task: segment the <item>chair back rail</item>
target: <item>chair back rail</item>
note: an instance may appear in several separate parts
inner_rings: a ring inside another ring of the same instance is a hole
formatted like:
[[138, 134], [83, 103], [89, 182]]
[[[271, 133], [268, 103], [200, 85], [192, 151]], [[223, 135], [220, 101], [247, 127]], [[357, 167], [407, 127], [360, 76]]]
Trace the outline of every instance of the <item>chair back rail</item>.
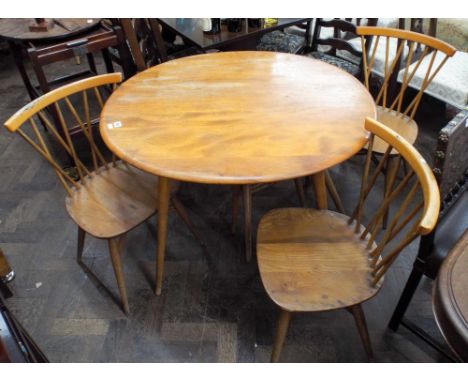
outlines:
[[[356, 27], [364, 23], [364, 19], [368, 25], [376, 25], [378, 19], [374, 18], [367, 19], [357, 18], [355, 23], [350, 19], [340, 19], [336, 18], [327, 20], [327, 19], [318, 18], [316, 21], [312, 42], [312, 51], [317, 51], [319, 45], [329, 46], [331, 48], [324, 53], [335, 56], [338, 49], [339, 50], [344, 50], [349, 52], [359, 60], [363, 54], [347, 41], [348, 40], [356, 36]], [[321, 38], [321, 34], [322, 28], [333, 28], [333, 37]]]
[[137, 71], [140, 72], [159, 63], [162, 63], [168, 60], [167, 50], [162, 36], [160, 26], [157, 20], [153, 18], [137, 18], [135, 19], [123, 18], [118, 21], [122, 27], [127, 38], [134, 61], [137, 67]]
[[[439, 214], [440, 202], [439, 192], [436, 180], [429, 166], [415, 148], [389, 128], [373, 119], [367, 118], [364, 127], [370, 132], [369, 147], [365, 161], [358, 204], [349, 218], [348, 223], [355, 226], [355, 233], [359, 235], [360, 239], [367, 241], [367, 248], [370, 252], [371, 266], [373, 270], [372, 284], [376, 285], [403, 249], [417, 237], [431, 232], [435, 225]], [[389, 175], [390, 191], [371, 216], [366, 224], [363, 223], [365, 203], [377, 183], [378, 176], [382, 173], [382, 169], [387, 165], [394, 152], [398, 152], [396, 171]], [[388, 148], [376, 164], [372, 159], [372, 148], [376, 136], [388, 143]], [[382, 229], [384, 217], [391, 205], [398, 198], [403, 198], [386, 229]], [[408, 170], [401, 180], [397, 180], [397, 174], [403, 172], [407, 166]], [[423, 199], [418, 199], [418, 191], [422, 191]], [[398, 240], [393, 241], [400, 233], [404, 237]], [[378, 245], [374, 244], [379, 235]], [[376, 167], [371, 170], [373, 163]]]
[[[16, 132], [42, 156], [46, 159], [53, 168], [68, 194], [72, 194], [74, 188], [78, 189], [86, 182], [86, 178], [94, 176], [96, 171], [101, 167], [108, 169], [108, 162], [97, 145], [93, 136], [93, 127], [96, 121], [91, 115], [90, 99], [94, 97], [94, 103], [100, 111], [103, 107], [105, 97], [102, 90], [113, 91], [122, 80], [122, 75], [118, 73], [111, 73], [88, 78], [62, 87], [45, 94], [22, 108], [5, 122], [5, 127], [12, 132]], [[64, 115], [65, 110], [78, 125], [89, 146], [93, 170], [89, 169], [80, 158], [70, 135], [68, 123]], [[52, 142], [68, 154], [72, 159], [75, 165], [79, 181], [72, 178], [59, 164], [53, 155], [54, 149]], [[52, 106], [58, 115], [58, 126], [50, 121], [45, 109]], [[80, 105], [73, 104], [70, 98], [73, 95], [80, 95]], [[48, 130], [43, 130], [38, 127], [38, 121], [41, 121]], [[115, 166], [115, 156], [112, 156], [112, 161]]]
[[[377, 105], [394, 110], [403, 115], [413, 119], [425, 91], [431, 82], [449, 58], [455, 54], [456, 49], [450, 45], [433, 37], [410, 31], [391, 28], [369, 27], [356, 27], [357, 34], [361, 36], [363, 56], [364, 81], [366, 86], [370, 90], [370, 78], [378, 46], [381, 39], [385, 39], [385, 56], [383, 80], [375, 100]], [[419, 90], [412, 100], [404, 106], [403, 101], [410, 83], [426, 56], [430, 60]], [[401, 67], [403, 71], [402, 85], [393, 98], [391, 96], [391, 79], [396, 79], [394, 75]], [[398, 49], [392, 60], [389, 56], [391, 37], [399, 39]], [[413, 59], [419, 44], [425, 48], [414, 63]], [[399, 62], [403, 59], [402, 51], [407, 43], [409, 47], [407, 55], [403, 62]], [[373, 36], [374, 42], [372, 49], [370, 49], [368, 36]], [[435, 59], [438, 53], [444, 56], [437, 64]]]

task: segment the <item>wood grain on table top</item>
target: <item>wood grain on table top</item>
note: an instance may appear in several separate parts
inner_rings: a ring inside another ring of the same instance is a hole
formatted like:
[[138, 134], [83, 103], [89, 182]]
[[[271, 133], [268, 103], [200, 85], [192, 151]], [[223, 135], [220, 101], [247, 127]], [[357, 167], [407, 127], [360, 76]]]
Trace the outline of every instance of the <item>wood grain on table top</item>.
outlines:
[[368, 138], [363, 123], [367, 116], [376, 117], [376, 109], [372, 97], [361, 83], [349, 74], [328, 64], [303, 56], [269, 52], [226, 52], [193, 56], [175, 60], [153, 67], [133, 77], [116, 90], [106, 104], [101, 115], [101, 133], [107, 146], [121, 158], [146, 171], [170, 178], [194, 182], [224, 184], [242, 184], [275, 181], [307, 175], [327, 168], [347, 159], [362, 148]]

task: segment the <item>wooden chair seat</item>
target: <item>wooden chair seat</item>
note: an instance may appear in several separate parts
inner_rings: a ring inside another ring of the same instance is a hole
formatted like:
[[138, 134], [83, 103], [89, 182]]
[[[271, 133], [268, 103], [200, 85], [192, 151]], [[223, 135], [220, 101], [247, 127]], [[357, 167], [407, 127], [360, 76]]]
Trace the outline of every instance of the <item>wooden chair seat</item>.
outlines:
[[[158, 178], [152, 175], [143, 172], [123, 162], [117, 162], [115, 167], [110, 164], [108, 169], [102, 167], [97, 170], [98, 176], [87, 177], [81, 187], [66, 198], [66, 208], [73, 220], [88, 233], [99, 238], [112, 238], [125, 233], [148, 218], [156, 212], [157, 200], [156, 194]], [[97, 173], [93, 171], [92, 175]]]
[[[273, 346], [271, 360], [277, 363], [286, 337], [291, 317], [296, 312], [312, 312], [333, 310], [344, 308], [353, 315], [362, 341], [369, 359], [374, 358], [364, 313], [361, 304], [376, 294], [382, 285], [385, 274], [405, 248], [421, 235], [429, 234], [435, 226], [440, 205], [439, 192], [435, 178], [426, 162], [414, 147], [390, 128], [375, 120], [366, 117], [365, 128], [370, 133], [367, 153], [361, 180], [361, 189], [356, 207], [349, 216], [328, 210], [298, 209], [279, 209], [271, 211], [260, 220], [257, 237], [257, 255], [260, 275], [267, 294], [281, 308]], [[390, 186], [381, 204], [369, 203], [370, 196], [378, 178], [391, 160], [393, 170], [384, 172], [385, 178], [390, 177]], [[389, 146], [384, 155], [374, 158], [373, 148], [376, 136], [385, 141]], [[404, 168], [408, 169], [405, 176], [394, 184], [394, 175]], [[391, 210], [393, 217], [387, 228], [383, 228], [384, 217]], [[397, 161], [389, 154], [394, 148], [399, 155]], [[365, 204], [371, 209], [371, 213], [364, 213]]]
[[[389, 127], [411, 144], [413, 145], [416, 140], [418, 133], [418, 125], [414, 120], [407, 116], [394, 110], [377, 106], [377, 117], [378, 121]], [[388, 149], [388, 145], [377, 136], [374, 143], [373, 151], [382, 154]], [[392, 155], [397, 151], [392, 150]]]
[[267, 292], [274, 302], [288, 312], [324, 311], [348, 307], [361, 303], [376, 294], [380, 287], [381, 281], [374, 287], [371, 286], [371, 269], [369, 259], [369, 252], [366, 248], [366, 241], [360, 240], [348, 222], [349, 217], [333, 211], [298, 208], [275, 209], [263, 217], [259, 225], [257, 243], [257, 255], [261, 278]]

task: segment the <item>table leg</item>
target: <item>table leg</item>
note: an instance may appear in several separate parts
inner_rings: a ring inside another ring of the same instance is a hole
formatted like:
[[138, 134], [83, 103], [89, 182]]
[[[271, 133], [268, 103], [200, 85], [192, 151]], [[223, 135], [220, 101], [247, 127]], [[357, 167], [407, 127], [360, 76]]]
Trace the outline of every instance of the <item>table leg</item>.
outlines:
[[316, 205], [317, 209], [328, 209], [327, 197], [327, 193], [325, 179], [325, 171], [321, 171], [312, 175], [312, 181], [314, 189], [316, 201]]
[[21, 45], [17, 44], [12, 41], [8, 41], [9, 47], [13, 57], [15, 61], [15, 63], [22, 78], [23, 82], [30, 97], [32, 101], [33, 100], [38, 97], [38, 94], [31, 83], [23, 62], [23, 51]]
[[243, 194], [244, 216], [244, 233], [245, 247], [246, 261], [250, 262], [252, 255], [252, 225], [251, 220], [252, 222], [251, 199], [251, 190], [250, 185], [243, 185], [242, 188]]
[[169, 179], [164, 177], [159, 177], [158, 192], [158, 214], [157, 237], [157, 250], [156, 273], [156, 286], [155, 291], [156, 295], [160, 295], [162, 289], [163, 273], [165, 252], [167, 232], [169, 201], [170, 190]]

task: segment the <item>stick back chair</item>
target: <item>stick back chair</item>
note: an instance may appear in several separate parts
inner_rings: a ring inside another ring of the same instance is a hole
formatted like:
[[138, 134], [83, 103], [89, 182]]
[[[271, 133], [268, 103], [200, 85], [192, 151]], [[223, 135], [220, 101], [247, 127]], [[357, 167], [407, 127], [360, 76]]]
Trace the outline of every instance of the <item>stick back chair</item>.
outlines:
[[[370, 340], [361, 304], [375, 295], [381, 288], [385, 274], [404, 248], [420, 235], [429, 234], [436, 224], [440, 203], [437, 183], [431, 170], [416, 149], [392, 130], [375, 120], [367, 118], [364, 126], [370, 132], [369, 147], [366, 158], [357, 205], [350, 217], [334, 211], [297, 208], [277, 209], [269, 212], [262, 219], [258, 228], [257, 251], [258, 263], [262, 282], [269, 296], [281, 309], [271, 360], [278, 361], [292, 313], [301, 312], [313, 312], [345, 309], [353, 314], [368, 357], [373, 358]], [[391, 149], [399, 153], [399, 168], [406, 162], [410, 171], [393, 188], [382, 204], [371, 197], [376, 188], [382, 185], [378, 181], [382, 167], [389, 158]], [[372, 159], [372, 149], [377, 137], [387, 142], [388, 148], [377, 164]], [[390, 205], [395, 213], [386, 231], [382, 230], [383, 216]], [[370, 213], [365, 214], [365, 206], [369, 207]]]
[[[378, 106], [378, 120], [395, 131], [406, 139], [409, 143], [414, 144], [418, 133], [418, 126], [414, 119], [425, 90], [449, 58], [455, 54], [456, 49], [450, 45], [433, 37], [411, 31], [389, 28], [360, 26], [356, 28], [356, 32], [361, 38], [363, 57], [364, 82], [368, 90], [371, 90], [370, 80], [380, 39], [385, 39], [385, 48], [386, 52], [383, 73], [383, 80], [375, 93], [375, 101]], [[414, 95], [407, 91], [412, 80], [418, 70], [426, 70], [419, 91]], [[397, 51], [393, 58], [389, 60], [390, 41], [393, 37], [399, 39]], [[374, 145], [374, 152], [384, 153], [387, 147], [382, 141], [377, 139]], [[391, 91], [396, 88], [397, 73], [402, 69], [402, 82], [398, 91]], [[405, 46], [409, 47], [407, 56], [402, 58], [402, 53]], [[374, 41], [372, 49], [368, 48], [370, 35]], [[429, 60], [427, 68], [420, 64]]]
[[[359, 18], [354, 20], [350, 19], [341, 19], [337, 18], [329, 19], [317, 18], [313, 35], [311, 52], [307, 53], [308, 56], [328, 63], [338, 67], [359, 78], [362, 73], [362, 52], [355, 48], [349, 41], [351, 38], [356, 36], [356, 27], [360, 25], [376, 26], [378, 19], [374, 18], [365, 19]], [[327, 28], [332, 29], [332, 34], [327, 35], [323, 33]], [[340, 56], [339, 53], [348, 52], [348, 57]]]
[[[122, 79], [121, 73], [111, 73], [88, 78], [56, 89], [36, 99], [19, 110], [5, 122], [5, 127], [11, 132], [16, 132], [27, 142], [52, 166], [67, 194], [65, 202], [68, 213], [78, 226], [78, 238], [77, 261], [81, 264], [84, 242], [86, 233], [98, 238], [107, 240], [112, 264], [117, 282], [124, 313], [129, 313], [129, 308], [121, 262], [120, 248], [122, 240], [126, 233], [153, 215], [157, 207], [157, 197], [156, 193], [158, 178], [143, 172], [107, 154], [100, 149], [94, 131], [98, 120], [92, 118], [93, 111], [99, 115], [106, 98]], [[71, 140], [67, 122], [71, 118], [76, 122], [83, 133], [85, 144], [89, 149], [88, 162], [84, 158], [84, 150]], [[60, 149], [72, 158], [76, 169], [76, 178], [63, 170], [57, 159]], [[56, 111], [60, 122], [58, 127], [49, 120], [44, 110], [52, 106]], [[172, 196], [173, 205], [187, 224], [191, 225], [183, 208], [177, 200]], [[47, 130], [38, 128], [39, 121], [43, 123]], [[118, 125], [108, 127], [118, 128]]]

